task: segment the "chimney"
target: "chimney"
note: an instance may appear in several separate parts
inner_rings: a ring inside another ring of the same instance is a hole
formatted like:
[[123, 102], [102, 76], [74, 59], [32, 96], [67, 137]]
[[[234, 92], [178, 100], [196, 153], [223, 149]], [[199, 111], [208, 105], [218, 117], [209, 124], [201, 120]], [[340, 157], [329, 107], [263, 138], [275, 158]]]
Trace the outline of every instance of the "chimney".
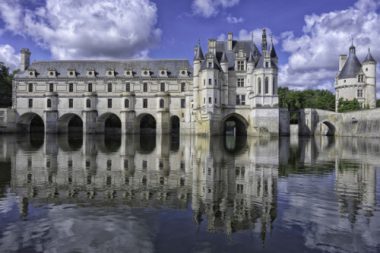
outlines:
[[339, 58], [339, 70], [340, 72], [343, 68], [347, 59], [347, 55], [340, 55]]
[[209, 39], [208, 44], [208, 52], [209, 52], [215, 55], [216, 53], [216, 40], [214, 39]]
[[230, 32], [228, 34], [228, 41], [227, 48], [228, 46], [227, 50], [231, 51], [233, 48], [233, 34], [234, 33]]
[[22, 48], [20, 52], [21, 59], [20, 66], [20, 71], [24, 71], [29, 67], [30, 63], [30, 57], [31, 53], [28, 48]]

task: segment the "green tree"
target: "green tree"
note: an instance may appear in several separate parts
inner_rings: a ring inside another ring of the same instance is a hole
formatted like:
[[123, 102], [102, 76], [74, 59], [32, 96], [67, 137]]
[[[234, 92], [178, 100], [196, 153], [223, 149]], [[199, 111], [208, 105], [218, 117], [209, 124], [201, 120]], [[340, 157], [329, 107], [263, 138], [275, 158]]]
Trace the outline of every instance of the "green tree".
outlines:
[[17, 71], [10, 73], [9, 68], [4, 65], [4, 64], [0, 62], [0, 107], [5, 108], [3, 107], [8, 107], [12, 105], [12, 80]]
[[380, 107], [380, 100], [379, 98], [376, 102], [376, 107]]
[[352, 100], [345, 100], [342, 98], [340, 98], [338, 104], [338, 112], [344, 112], [360, 110], [361, 108], [360, 104], [356, 98]]

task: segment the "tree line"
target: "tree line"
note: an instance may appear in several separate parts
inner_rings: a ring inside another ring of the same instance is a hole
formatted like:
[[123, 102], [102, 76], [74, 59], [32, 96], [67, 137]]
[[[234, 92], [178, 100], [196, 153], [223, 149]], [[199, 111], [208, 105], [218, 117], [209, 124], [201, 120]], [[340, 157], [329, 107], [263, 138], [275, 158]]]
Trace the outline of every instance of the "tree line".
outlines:
[[17, 71], [10, 72], [9, 68], [3, 63], [0, 62], [0, 108], [4, 108], [12, 106], [12, 80]]

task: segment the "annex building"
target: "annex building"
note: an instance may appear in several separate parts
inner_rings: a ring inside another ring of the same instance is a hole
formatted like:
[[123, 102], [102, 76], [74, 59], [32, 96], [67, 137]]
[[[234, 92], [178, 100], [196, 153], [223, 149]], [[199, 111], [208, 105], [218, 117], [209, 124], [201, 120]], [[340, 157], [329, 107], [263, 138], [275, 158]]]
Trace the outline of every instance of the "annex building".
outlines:
[[228, 132], [240, 135], [260, 135], [265, 134], [278, 135], [280, 130], [280, 112], [277, 93], [278, 81], [278, 58], [272, 41], [268, 42], [265, 28], [262, 34], [261, 50], [251, 41], [236, 41], [230, 32], [226, 41], [209, 40], [207, 52], [203, 53], [200, 43], [195, 48], [194, 60], [192, 65], [186, 60], [168, 60], [74, 61], [38, 61], [30, 63], [31, 52], [27, 49], [21, 49], [20, 71], [15, 77], [13, 83], [13, 108], [16, 113], [16, 125], [19, 130], [28, 132], [42, 130], [48, 133], [65, 133], [72, 129], [79, 129], [86, 133], [102, 133], [110, 129], [117, 129], [122, 133], [130, 134], [153, 131], [164, 134], [180, 130], [181, 133], [218, 135]]

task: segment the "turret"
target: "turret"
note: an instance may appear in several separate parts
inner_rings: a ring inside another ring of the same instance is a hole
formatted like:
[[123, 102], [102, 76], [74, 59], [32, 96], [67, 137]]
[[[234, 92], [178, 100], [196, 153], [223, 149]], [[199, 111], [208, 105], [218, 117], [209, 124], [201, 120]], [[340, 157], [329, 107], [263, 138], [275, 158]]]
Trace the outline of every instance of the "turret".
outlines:
[[30, 57], [31, 53], [28, 48], [23, 48], [22, 50], [21, 48], [20, 54], [21, 58], [20, 65], [20, 71], [26, 71], [30, 64]]
[[270, 56], [273, 62], [277, 65], [278, 63], [278, 59], [276, 51], [274, 45], [273, 41], [273, 37], [271, 37], [271, 43], [270, 52]]
[[229, 72], [228, 71], [228, 60], [225, 52], [223, 52], [222, 56], [220, 61], [222, 70], [225, 73]]
[[377, 63], [375, 59], [373, 57], [370, 51], [370, 49], [368, 49], [368, 53], [362, 64], [362, 69], [365, 74], [366, 78], [366, 82], [367, 86], [366, 91], [367, 103], [370, 108], [376, 108], [376, 67]]
[[247, 66], [247, 72], [250, 73], [253, 71], [254, 67], [255, 60], [254, 59], [253, 53], [251, 52], [248, 59]]
[[198, 76], [201, 66], [201, 64], [204, 59], [204, 57], [200, 43], [201, 42], [199, 42], [195, 49], [194, 64], [194, 75]]

